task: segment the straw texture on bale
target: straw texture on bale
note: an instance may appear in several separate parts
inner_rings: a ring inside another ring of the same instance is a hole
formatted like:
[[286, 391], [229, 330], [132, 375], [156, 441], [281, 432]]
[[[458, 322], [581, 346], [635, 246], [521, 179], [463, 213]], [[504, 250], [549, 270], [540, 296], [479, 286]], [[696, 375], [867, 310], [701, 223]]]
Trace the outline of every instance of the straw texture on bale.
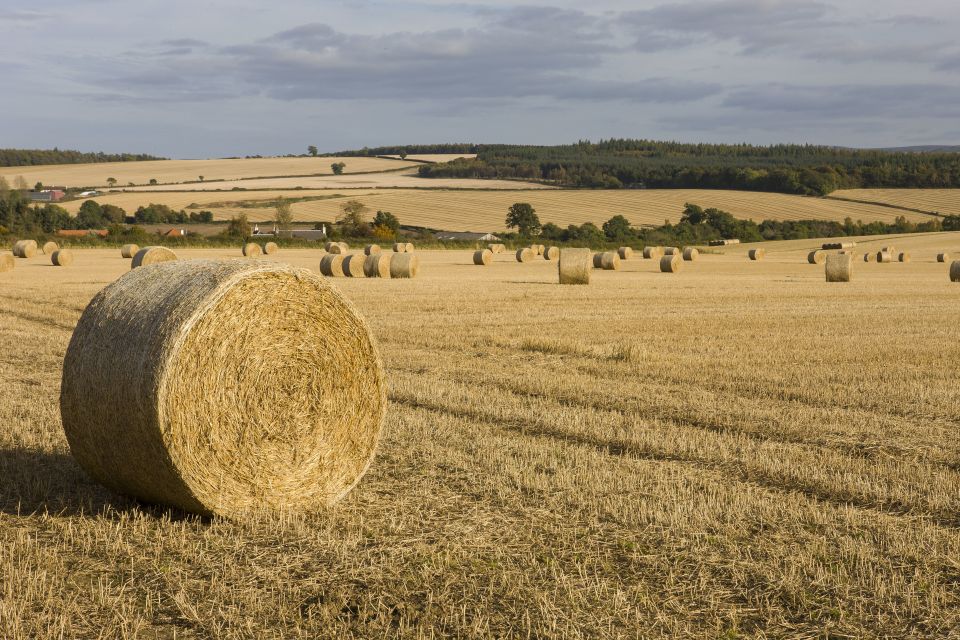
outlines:
[[393, 244], [393, 251], [396, 253], [412, 253], [414, 250], [414, 245], [411, 243], [405, 243], [399, 242]]
[[598, 252], [593, 254], [592, 259], [592, 267], [596, 269], [602, 269], [602, 252]]
[[543, 255], [544, 259], [549, 261], [556, 260], [559, 256], [560, 250], [557, 246], [551, 246], [544, 249]]
[[59, 249], [51, 254], [51, 263], [55, 266], [68, 266], [73, 263], [73, 255], [71, 251], [67, 249]]
[[489, 265], [492, 261], [493, 257], [493, 253], [488, 249], [484, 249], [475, 251], [473, 255], [473, 263], [476, 265]]
[[619, 270], [621, 265], [621, 261], [617, 252], [605, 252], [600, 255], [600, 267], [604, 270]]
[[[65, 355], [60, 402], [64, 430], [74, 458], [93, 478], [114, 490], [150, 503], [167, 505], [195, 513], [240, 519], [266, 512], [318, 512], [343, 497], [361, 478], [372, 461], [381, 431], [386, 401], [382, 361], [367, 323], [342, 295], [309, 271], [265, 262], [197, 260], [163, 264], [128, 273], [96, 295], [81, 317]], [[270, 335], [268, 348], [253, 348], [237, 335]]]
[[537, 256], [541, 256], [543, 255], [546, 248], [546, 246], [541, 244], [538, 244], [531, 247], [535, 249], [535, 252]]
[[0, 252], [0, 273], [10, 271], [15, 268], [15, 261], [14, 256], [12, 252]]
[[368, 255], [364, 261], [364, 273], [369, 278], [379, 277], [380, 278], [390, 278], [390, 269], [391, 255], [383, 253]]
[[681, 253], [679, 248], [675, 247], [665, 247], [663, 250], [663, 255], [672, 255], [679, 254]]
[[327, 253], [335, 255], [340, 255], [345, 254], [348, 250], [344, 243], [328, 243]]
[[366, 277], [364, 269], [364, 263], [366, 256], [362, 254], [349, 254], [343, 258], [341, 265], [342, 271], [346, 277], [355, 278], [362, 278]]
[[866, 263], [875, 262], [877, 257], [875, 253], [871, 252], [868, 252], [863, 255], [863, 261]]
[[255, 243], [251, 242], [245, 244], [242, 248], [242, 252], [243, 256], [250, 257], [257, 257], [262, 255], [262, 251], [261, 246]]
[[952, 261], [950, 269], [950, 278], [952, 282], [960, 282], [960, 261]]
[[390, 278], [415, 278], [419, 272], [419, 257], [412, 253], [405, 252], [393, 254], [390, 261]]
[[633, 253], [633, 248], [626, 246], [618, 248], [617, 252], [619, 256], [622, 260], [628, 260], [632, 257]]
[[13, 256], [21, 258], [32, 258], [37, 253], [38, 249], [36, 241], [32, 240], [21, 240], [16, 242], [13, 248]]
[[371, 244], [366, 246], [364, 250], [364, 254], [368, 256], [371, 255], [378, 254], [382, 252], [380, 245], [376, 244]]
[[269, 242], [265, 243], [262, 247], [263, 254], [267, 255], [271, 255], [275, 254], [279, 251], [279, 247], [276, 242]]
[[762, 260], [765, 256], [765, 249], [760, 248], [749, 249], [748, 256], [750, 260], [755, 261]]
[[515, 255], [516, 260], [519, 262], [524, 263], [532, 261], [533, 257], [534, 257], [533, 253], [529, 247], [523, 247], [525, 248], [518, 249]]
[[674, 254], [672, 255], [665, 255], [660, 258], [659, 266], [661, 272], [668, 273], [674, 273], [680, 271], [683, 262], [682, 257], [678, 254]]
[[643, 259], [659, 259], [663, 254], [663, 248], [658, 246], [652, 246], [650, 247], [645, 247], [643, 250]]
[[42, 253], [46, 255], [51, 255], [60, 249], [60, 247], [57, 242], [51, 241], [47, 241], [42, 247]]
[[852, 279], [853, 263], [853, 254], [848, 253], [846, 254], [831, 254], [827, 256], [825, 267], [826, 282], [848, 282]]
[[493, 243], [488, 245], [488, 248], [495, 254], [499, 254], [505, 252], [505, 245], [501, 243]]
[[342, 265], [344, 256], [341, 254], [331, 252], [324, 256], [321, 260], [319, 269], [322, 275], [329, 277], [344, 277], [343, 267]]
[[131, 269], [143, 266], [165, 262], [176, 261], [177, 257], [173, 251], [165, 247], [159, 246], [153, 246], [151, 247], [145, 247], [139, 250], [134, 256], [131, 261]]
[[824, 264], [827, 255], [825, 251], [821, 250], [813, 250], [808, 255], [808, 264]]
[[126, 244], [121, 247], [121, 256], [128, 259], [132, 258], [138, 252], [140, 248], [137, 244]]
[[907, 252], [901, 252], [898, 256], [898, 261], [902, 263], [908, 263], [911, 261], [911, 257], [909, 253]]
[[589, 284], [592, 261], [591, 250], [583, 248], [565, 248], [560, 253], [558, 262], [559, 284]]
[[876, 261], [879, 263], [891, 263], [893, 259], [893, 255], [886, 251], [881, 251], [876, 254]]
[[709, 242], [709, 246], [726, 246], [740, 243], [740, 239], [721, 239], [719, 240], [712, 240]]
[[950, 255], [951, 254], [943, 252], [945, 253], [939, 253], [937, 256], [937, 262], [941, 263], [945, 263], [949, 261], [950, 259]]
[[698, 260], [700, 254], [698, 249], [694, 247], [685, 247], [682, 256], [684, 261], [693, 261]]

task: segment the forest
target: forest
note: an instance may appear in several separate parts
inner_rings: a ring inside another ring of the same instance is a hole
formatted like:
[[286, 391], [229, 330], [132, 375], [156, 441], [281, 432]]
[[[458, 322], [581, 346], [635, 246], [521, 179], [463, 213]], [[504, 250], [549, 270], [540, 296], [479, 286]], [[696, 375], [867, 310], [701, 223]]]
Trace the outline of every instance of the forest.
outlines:
[[78, 164], [159, 160], [166, 159], [146, 154], [109, 154], [101, 152], [83, 152], [71, 150], [49, 149], [8, 149], [0, 149], [0, 166], [8, 167], [17, 166], [28, 166], [58, 164]]

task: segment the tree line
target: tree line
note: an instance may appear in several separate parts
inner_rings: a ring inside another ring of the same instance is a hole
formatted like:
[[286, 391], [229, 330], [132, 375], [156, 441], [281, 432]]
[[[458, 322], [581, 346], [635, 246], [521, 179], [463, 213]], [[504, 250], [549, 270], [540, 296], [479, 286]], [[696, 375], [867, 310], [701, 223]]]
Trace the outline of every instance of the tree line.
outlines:
[[74, 164], [162, 160], [167, 159], [146, 154], [131, 154], [127, 153], [111, 154], [100, 152], [82, 152], [73, 150], [47, 149], [17, 149], [8, 148], [0, 150], [0, 166], [28, 166], [52, 164]]

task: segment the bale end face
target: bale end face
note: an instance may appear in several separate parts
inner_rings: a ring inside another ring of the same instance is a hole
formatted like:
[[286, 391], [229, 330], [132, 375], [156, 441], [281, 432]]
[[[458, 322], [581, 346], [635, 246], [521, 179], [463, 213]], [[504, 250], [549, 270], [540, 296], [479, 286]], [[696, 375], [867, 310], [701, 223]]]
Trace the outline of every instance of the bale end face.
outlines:
[[881, 250], [876, 255], [876, 263], [891, 263], [893, 259], [893, 254], [889, 252]]
[[591, 251], [588, 249], [572, 248], [565, 248], [559, 253], [558, 265], [559, 283], [563, 285], [567, 284], [574, 285], [585, 285], [589, 284], [592, 261]]
[[382, 252], [380, 245], [376, 244], [371, 244], [366, 246], [364, 250], [364, 254], [368, 256], [371, 255], [378, 254]]
[[412, 253], [405, 252], [403, 253], [396, 253], [391, 256], [390, 263], [390, 278], [416, 278], [419, 273], [420, 264], [419, 257]]
[[10, 271], [15, 268], [15, 260], [14, 256], [12, 252], [0, 252], [0, 273]]
[[632, 257], [633, 253], [633, 249], [629, 246], [625, 246], [619, 248], [617, 252], [621, 260], [628, 260]]
[[863, 261], [866, 263], [875, 262], [876, 260], [876, 254], [875, 254], [871, 252], [868, 252], [863, 255]]
[[953, 282], [960, 282], [960, 260], [951, 262], [950, 273], [950, 280]]
[[556, 260], [559, 256], [560, 252], [559, 248], [555, 246], [545, 248], [543, 253], [544, 259], [549, 261]]
[[263, 254], [268, 255], [274, 255], [279, 251], [279, 247], [276, 242], [266, 242], [262, 247]]
[[256, 257], [262, 255], [262, 251], [260, 245], [250, 242], [252, 243], [246, 243], [242, 248], [242, 255], [248, 257]]
[[605, 252], [599, 255], [601, 256], [600, 263], [600, 268], [604, 270], [619, 270], [621, 265], [621, 261], [617, 252]]
[[364, 270], [364, 261], [367, 256], [360, 254], [349, 254], [343, 258], [341, 265], [345, 277], [354, 278], [365, 278], [366, 274]]
[[343, 262], [344, 256], [339, 253], [331, 252], [324, 256], [321, 260], [319, 269], [321, 274], [328, 277], [344, 277], [343, 266]]
[[644, 259], [650, 259], [657, 260], [664, 255], [664, 251], [662, 247], [654, 246], [649, 247], [645, 247], [642, 254]]
[[369, 278], [390, 278], [390, 270], [391, 254], [382, 253], [368, 255], [364, 261], [364, 273]]
[[171, 250], [165, 247], [159, 246], [141, 248], [134, 256], [131, 261], [131, 269], [143, 266], [178, 260], [176, 254]]
[[898, 261], [902, 263], [908, 263], [911, 261], [911, 257], [909, 253], [907, 252], [901, 252], [898, 256]]
[[765, 259], [765, 249], [759, 248], [749, 249], [748, 256], [751, 261], [759, 261]]
[[950, 254], [948, 253], [939, 253], [937, 256], [937, 262], [941, 263], [945, 263], [949, 261], [950, 259]]
[[681, 270], [683, 262], [682, 257], [678, 254], [673, 254], [671, 255], [665, 255], [660, 258], [659, 266], [662, 273], [675, 273]]
[[522, 263], [526, 263], [532, 261], [534, 257], [533, 253], [529, 247], [523, 247], [525, 248], [518, 249], [515, 255], [516, 261]]
[[49, 241], [44, 244], [42, 248], [42, 252], [46, 255], [52, 255], [56, 251], [60, 250], [60, 246], [55, 241]]
[[700, 254], [698, 249], [693, 247], [684, 248], [682, 256], [684, 261], [695, 261], [699, 259]]
[[825, 276], [827, 282], [848, 282], [852, 280], [853, 263], [853, 255], [848, 253], [846, 254], [832, 254], [827, 257], [825, 267]]
[[483, 266], [488, 265], [492, 262], [493, 256], [493, 252], [488, 249], [474, 251], [473, 256], [473, 264]]
[[59, 249], [51, 254], [51, 263], [55, 266], [68, 266], [73, 263], [73, 256], [72, 252], [66, 249]]
[[813, 250], [808, 255], [808, 264], [824, 264], [827, 255], [825, 251], [821, 250]]
[[132, 259], [140, 249], [139, 245], [133, 244], [126, 244], [121, 247], [121, 257], [128, 259]]

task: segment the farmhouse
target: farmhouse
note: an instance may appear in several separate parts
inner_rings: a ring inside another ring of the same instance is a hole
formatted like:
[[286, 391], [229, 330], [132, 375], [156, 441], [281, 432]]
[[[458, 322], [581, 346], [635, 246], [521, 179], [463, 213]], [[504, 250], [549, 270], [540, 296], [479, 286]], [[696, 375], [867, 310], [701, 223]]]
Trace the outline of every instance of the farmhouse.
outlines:
[[36, 202], [57, 202], [63, 199], [65, 195], [65, 191], [58, 189], [46, 189], [38, 191], [33, 191], [29, 192], [30, 200]]

